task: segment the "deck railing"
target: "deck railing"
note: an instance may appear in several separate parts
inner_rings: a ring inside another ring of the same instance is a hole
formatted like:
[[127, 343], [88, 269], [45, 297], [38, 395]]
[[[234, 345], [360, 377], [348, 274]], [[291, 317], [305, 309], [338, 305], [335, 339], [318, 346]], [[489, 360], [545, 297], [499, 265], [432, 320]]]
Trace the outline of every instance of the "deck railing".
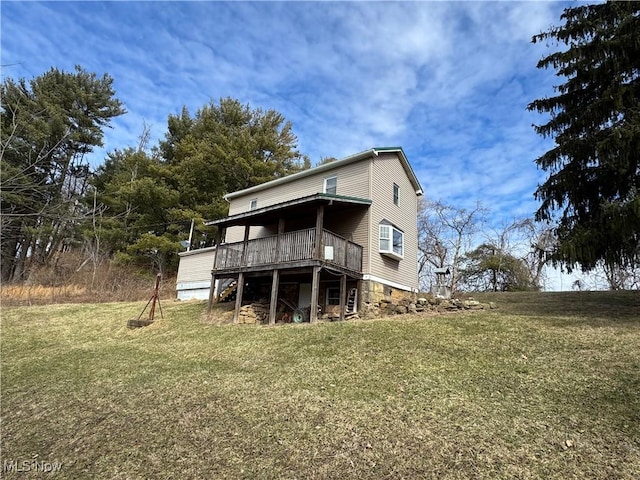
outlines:
[[[280, 264], [308, 260], [322, 260], [359, 273], [362, 268], [362, 247], [327, 230], [323, 230], [321, 239], [322, 243], [321, 248], [316, 251], [316, 228], [311, 228], [249, 240], [245, 242], [237, 242], [219, 245], [217, 251], [214, 269], [221, 270]], [[319, 259], [316, 252], [320, 252]]]

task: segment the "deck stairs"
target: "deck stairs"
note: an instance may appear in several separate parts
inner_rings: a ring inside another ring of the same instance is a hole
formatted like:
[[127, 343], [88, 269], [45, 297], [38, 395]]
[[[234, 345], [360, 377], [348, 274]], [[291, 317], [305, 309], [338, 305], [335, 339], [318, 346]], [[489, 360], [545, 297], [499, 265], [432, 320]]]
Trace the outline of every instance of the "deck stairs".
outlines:
[[228, 285], [224, 289], [220, 294], [218, 298], [218, 302], [224, 302], [233, 300], [237, 291], [237, 281], [233, 281]]
[[355, 313], [357, 306], [357, 290], [356, 288], [352, 288], [348, 293], [348, 295], [346, 305], [346, 314]]

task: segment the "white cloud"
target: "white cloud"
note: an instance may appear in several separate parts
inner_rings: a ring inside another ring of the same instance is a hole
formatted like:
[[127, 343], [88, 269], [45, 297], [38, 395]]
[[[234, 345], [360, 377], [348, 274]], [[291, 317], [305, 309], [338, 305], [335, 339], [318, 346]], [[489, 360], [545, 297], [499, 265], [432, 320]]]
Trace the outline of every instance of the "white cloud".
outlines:
[[164, 136], [167, 115], [178, 113], [185, 104], [192, 112], [210, 101], [229, 96], [255, 107], [280, 111], [293, 125], [301, 150], [315, 161], [328, 156], [341, 157], [376, 146], [403, 146], [429, 197], [469, 208], [479, 199], [494, 210], [495, 220], [531, 214], [537, 207], [532, 195], [543, 176], [532, 163], [550, 144], [536, 135], [530, 125], [540, 119], [525, 109], [531, 100], [550, 93], [554, 73], [539, 71], [534, 66], [546, 49], [530, 43], [531, 36], [557, 23], [564, 4], [551, 2], [180, 2], [34, 3], [6, 2], [2, 14], [2, 64], [20, 63], [3, 69], [3, 76], [32, 78], [53, 66], [70, 71], [76, 63], [91, 71], [112, 75], [117, 94], [130, 113], [115, 120], [105, 136], [105, 150], [135, 145], [144, 121], [151, 126], [154, 141]]

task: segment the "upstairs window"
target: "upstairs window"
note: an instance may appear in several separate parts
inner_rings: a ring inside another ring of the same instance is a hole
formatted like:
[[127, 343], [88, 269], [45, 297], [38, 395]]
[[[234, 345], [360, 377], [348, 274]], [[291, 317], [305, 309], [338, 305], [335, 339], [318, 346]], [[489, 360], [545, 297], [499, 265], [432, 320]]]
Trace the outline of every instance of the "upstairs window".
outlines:
[[337, 177], [333, 176], [335, 177], [329, 177], [324, 179], [324, 193], [331, 194], [337, 194]]
[[393, 186], [393, 202], [395, 205], [399, 205], [399, 185], [398, 185], [394, 183]]
[[257, 209], [257, 205], [258, 201], [257, 199], [254, 199], [250, 200], [250, 210], [255, 210]]
[[379, 252], [394, 259], [401, 260], [404, 254], [404, 233], [392, 225], [386, 224], [379, 224]]

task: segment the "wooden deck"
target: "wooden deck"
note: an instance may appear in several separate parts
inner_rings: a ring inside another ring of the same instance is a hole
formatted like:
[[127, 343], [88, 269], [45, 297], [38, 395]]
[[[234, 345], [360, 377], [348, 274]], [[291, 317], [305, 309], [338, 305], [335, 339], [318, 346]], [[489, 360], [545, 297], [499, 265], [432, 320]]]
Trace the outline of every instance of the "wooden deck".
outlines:
[[362, 271], [362, 246], [347, 240], [327, 230], [322, 230], [320, 249], [316, 243], [317, 231], [315, 227], [251, 240], [219, 245], [215, 256], [214, 270], [217, 274], [244, 268], [266, 267], [264, 269], [281, 268], [307, 261], [321, 261], [358, 274]]

